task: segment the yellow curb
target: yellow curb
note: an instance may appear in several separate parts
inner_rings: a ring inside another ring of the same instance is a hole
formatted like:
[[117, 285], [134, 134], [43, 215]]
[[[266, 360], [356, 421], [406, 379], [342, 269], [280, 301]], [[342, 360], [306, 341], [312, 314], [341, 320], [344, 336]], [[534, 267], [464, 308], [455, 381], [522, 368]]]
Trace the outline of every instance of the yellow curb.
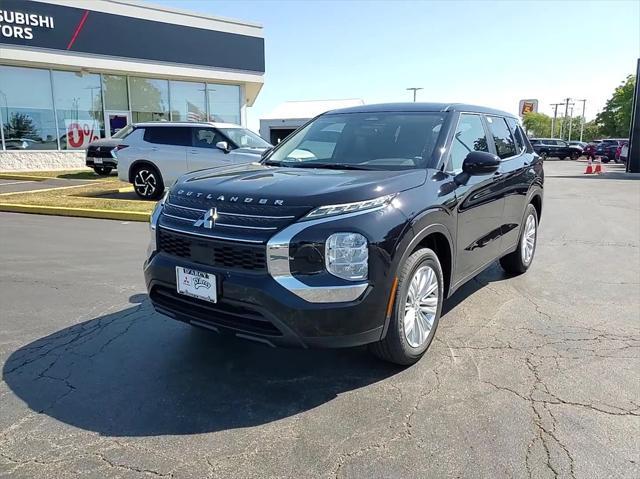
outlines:
[[127, 186], [129, 187], [124, 187], [117, 189], [118, 193], [126, 193], [135, 191], [133, 186]]
[[80, 185], [76, 185], [56, 187], [38, 189], [34, 190], [18, 191], [14, 192], [0, 193], [0, 196], [7, 196], [23, 194], [43, 192], [51, 191], [56, 190], [62, 190], [76, 188], [92, 186], [89, 184], [82, 184]]
[[148, 222], [150, 217], [150, 213], [126, 211], [62, 207], [57, 207], [34, 205], [0, 203], [0, 211], [9, 212], [37, 214], [61, 216], [81, 217], [116, 220]]
[[51, 178], [40, 176], [21, 174], [0, 173], [0, 179], [22, 180], [27, 181], [44, 181]]

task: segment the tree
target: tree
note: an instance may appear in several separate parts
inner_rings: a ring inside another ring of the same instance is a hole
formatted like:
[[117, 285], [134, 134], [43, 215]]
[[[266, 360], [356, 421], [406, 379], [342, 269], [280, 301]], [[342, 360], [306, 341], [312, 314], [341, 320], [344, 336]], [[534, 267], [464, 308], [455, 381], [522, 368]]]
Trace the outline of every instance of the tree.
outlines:
[[525, 114], [523, 120], [523, 125], [528, 135], [534, 137], [551, 137], [551, 117], [542, 113], [531, 112]]
[[614, 90], [612, 97], [608, 100], [602, 112], [597, 115], [596, 121], [600, 128], [602, 134], [609, 137], [620, 137], [624, 138], [629, 136], [631, 120], [631, 112], [636, 79], [635, 75], [629, 75], [624, 82]]
[[37, 128], [34, 124], [33, 119], [27, 114], [17, 112], [13, 112], [8, 122], [5, 123], [4, 127], [5, 131], [4, 132], [5, 138], [27, 138], [32, 139], [37, 137]]

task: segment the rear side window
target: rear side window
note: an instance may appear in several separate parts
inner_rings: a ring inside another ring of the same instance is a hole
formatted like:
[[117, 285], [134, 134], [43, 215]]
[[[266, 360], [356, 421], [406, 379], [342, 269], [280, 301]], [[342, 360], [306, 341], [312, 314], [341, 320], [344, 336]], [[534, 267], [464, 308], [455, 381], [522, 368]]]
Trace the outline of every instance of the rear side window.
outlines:
[[516, 148], [514, 140], [504, 118], [492, 116], [487, 116], [487, 120], [489, 125], [489, 128], [494, 140], [497, 154], [502, 159], [508, 158], [516, 155]]
[[516, 147], [518, 153], [522, 153], [527, 149], [524, 134], [516, 119], [512, 118], [507, 118], [506, 120], [512, 132], [515, 139]]
[[462, 170], [462, 164], [466, 156], [473, 151], [480, 151], [489, 152], [488, 143], [483, 124], [482, 119], [479, 115], [467, 114], [461, 114], [458, 123], [454, 137], [452, 141], [451, 150], [447, 171], [452, 172], [458, 172]]
[[145, 127], [144, 140], [145, 141], [150, 143], [159, 144], [181, 146], [187, 146], [191, 144], [191, 129], [187, 127], [181, 127], [160, 126], [156, 127]]

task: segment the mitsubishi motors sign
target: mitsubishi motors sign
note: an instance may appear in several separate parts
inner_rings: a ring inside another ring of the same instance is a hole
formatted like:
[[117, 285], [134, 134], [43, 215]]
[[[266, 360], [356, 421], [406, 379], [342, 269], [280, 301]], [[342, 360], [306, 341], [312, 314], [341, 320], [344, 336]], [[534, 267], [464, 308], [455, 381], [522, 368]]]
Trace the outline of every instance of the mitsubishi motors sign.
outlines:
[[264, 39], [257, 37], [178, 24], [169, 23], [93, 10], [94, 2], [88, 0], [71, 2], [69, 6], [61, 2], [50, 3], [28, 0], [0, 0], [0, 46], [12, 45], [34, 49], [42, 49], [149, 61], [174, 63], [259, 72], [264, 72]]

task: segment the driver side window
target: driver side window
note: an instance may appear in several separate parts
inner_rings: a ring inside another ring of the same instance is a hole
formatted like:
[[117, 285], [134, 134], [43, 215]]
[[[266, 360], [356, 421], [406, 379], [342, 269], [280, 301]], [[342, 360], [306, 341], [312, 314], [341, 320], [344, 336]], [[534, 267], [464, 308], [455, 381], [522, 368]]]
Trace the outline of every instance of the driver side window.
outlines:
[[192, 128], [193, 136], [193, 146], [200, 148], [216, 148], [216, 143], [223, 141], [227, 141], [219, 132], [212, 128]]
[[489, 152], [487, 139], [482, 120], [481, 115], [471, 114], [461, 114], [458, 123], [451, 145], [448, 165], [446, 171], [454, 173], [458, 173], [462, 171], [462, 164], [469, 152], [476, 151], [480, 151]]

